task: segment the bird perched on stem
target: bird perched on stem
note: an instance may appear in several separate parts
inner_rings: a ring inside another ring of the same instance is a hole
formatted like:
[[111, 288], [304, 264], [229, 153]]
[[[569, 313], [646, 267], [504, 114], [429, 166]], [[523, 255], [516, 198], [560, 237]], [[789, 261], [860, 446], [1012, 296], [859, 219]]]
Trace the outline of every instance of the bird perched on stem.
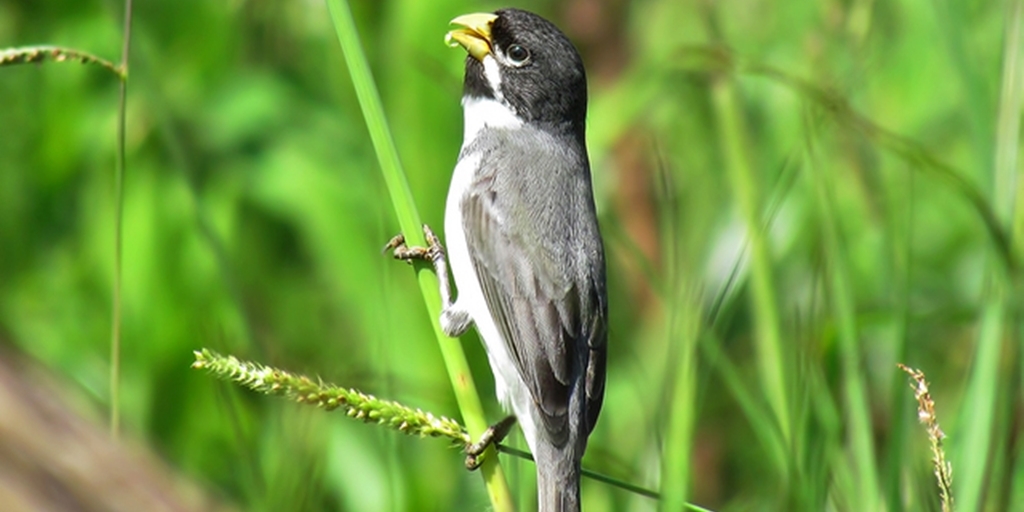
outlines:
[[[446, 40], [467, 50], [462, 104], [465, 122], [463, 143], [451, 182], [445, 213], [447, 253], [458, 292], [458, 301], [451, 301], [444, 250], [429, 228], [424, 228], [430, 248], [407, 248], [399, 235], [388, 245], [400, 259], [424, 258], [430, 260], [438, 274], [444, 308], [440, 320], [444, 333], [457, 337], [474, 324], [485, 344], [500, 403], [513, 413], [536, 460], [539, 508], [540, 512], [571, 512], [580, 510], [580, 462], [601, 408], [605, 383], [607, 306], [603, 244], [597, 223], [585, 137], [587, 89], [583, 62], [573, 45], [555, 25], [535, 14], [515, 9], [501, 9], [492, 14], [471, 14], [455, 18]], [[470, 461], [506, 433], [513, 422], [512, 416], [490, 428], [480, 441], [467, 449]]]

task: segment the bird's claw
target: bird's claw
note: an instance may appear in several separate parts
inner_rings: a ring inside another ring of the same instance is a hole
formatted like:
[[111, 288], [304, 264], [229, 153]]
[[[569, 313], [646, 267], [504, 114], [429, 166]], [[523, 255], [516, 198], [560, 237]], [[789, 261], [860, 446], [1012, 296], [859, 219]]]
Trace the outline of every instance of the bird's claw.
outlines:
[[405, 247], [405, 239], [403, 234], [399, 233], [390, 239], [387, 243], [382, 250], [382, 254], [386, 253], [399, 247]]
[[466, 456], [465, 463], [466, 469], [472, 471], [480, 467], [484, 460], [483, 454], [489, 446], [498, 444], [507, 436], [511, 428], [516, 422], [516, 417], [510, 415], [485, 430], [478, 441], [466, 445], [465, 450]]
[[432, 263], [444, 257], [444, 249], [440, 242], [439, 238], [433, 232], [428, 225], [424, 225], [423, 230], [428, 246], [424, 247], [415, 246], [411, 247], [406, 246], [404, 234], [399, 234], [391, 238], [382, 250], [383, 254], [391, 250], [394, 258], [405, 261], [411, 264], [413, 260], [424, 260]]

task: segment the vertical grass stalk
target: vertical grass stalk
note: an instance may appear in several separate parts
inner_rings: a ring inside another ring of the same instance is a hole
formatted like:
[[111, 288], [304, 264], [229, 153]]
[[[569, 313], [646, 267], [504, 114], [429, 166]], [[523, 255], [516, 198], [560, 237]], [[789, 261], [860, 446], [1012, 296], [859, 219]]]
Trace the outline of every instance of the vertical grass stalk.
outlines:
[[[892, 253], [892, 262], [891, 266], [894, 286], [891, 292], [895, 332], [891, 336], [897, 361], [908, 360], [909, 347], [908, 343], [911, 323], [911, 286], [913, 282], [913, 259], [916, 193], [914, 172], [909, 172], [889, 182], [887, 197], [889, 217], [887, 222]], [[902, 512], [905, 508], [902, 497], [901, 475], [904, 471], [904, 449], [889, 449], [884, 462], [886, 467], [882, 477], [888, 512]], [[905, 410], [909, 398], [902, 390], [903, 383], [895, 378], [890, 387], [892, 418], [890, 429], [892, 433], [888, 444], [893, 447], [904, 447], [908, 438], [908, 424], [903, 415], [894, 412]]]
[[993, 290], [983, 310], [974, 361], [967, 389], [962, 404], [957, 456], [954, 460], [959, 464], [961, 477], [956, 482], [955, 493], [961, 512], [983, 510], [982, 501], [987, 484], [995, 479], [992, 475], [995, 470], [990, 464], [999, 380], [999, 369], [1001, 358], [1001, 344], [1005, 314], [1005, 300], [1000, 290]]
[[[422, 226], [413, 198], [400, 163], [396, 149], [385, 119], [382, 105], [347, 2], [340, 0], [328, 0], [327, 4], [352, 80], [390, 197], [398, 218], [400, 227], [410, 245], [424, 245]], [[424, 268], [418, 271], [418, 280], [432, 324], [463, 419], [471, 436], [477, 439], [488, 426], [460, 340], [449, 338], [442, 332], [438, 320], [441, 310], [437, 278], [432, 271]], [[493, 447], [490, 447], [480, 469], [494, 510], [501, 512], [512, 512], [513, 508], [511, 494]]]
[[691, 464], [697, 382], [696, 373], [696, 349], [700, 333], [697, 313], [701, 309], [691, 300], [681, 300], [681, 305], [693, 313], [684, 313], [683, 326], [673, 338], [678, 345], [675, 355], [670, 357], [677, 365], [673, 373], [674, 387], [671, 395], [670, 408], [671, 414], [666, 423], [664, 452], [662, 459], [661, 499], [658, 509], [666, 511], [684, 510], [687, 506], [687, 501], [691, 479]]
[[830, 305], [838, 325], [838, 342], [840, 353], [844, 399], [844, 417], [848, 439], [855, 493], [852, 500], [854, 510], [879, 510], [882, 504], [880, 486], [877, 477], [873, 433], [867, 387], [860, 360], [859, 341], [853, 288], [851, 284], [846, 254], [840, 238], [838, 216], [834, 209], [835, 199], [835, 186], [831, 181], [832, 174], [819, 166], [811, 135], [807, 139], [808, 162], [811, 176], [816, 188], [827, 263], [827, 277]]
[[119, 388], [122, 316], [122, 302], [123, 212], [124, 198], [123, 185], [126, 166], [126, 110], [128, 74], [131, 36], [132, 0], [125, 0], [123, 38], [121, 58], [119, 63], [120, 77], [118, 101], [117, 136], [117, 158], [115, 174], [114, 253], [114, 268], [112, 298], [110, 386], [111, 397], [110, 412], [110, 427], [113, 438], [119, 437]]
[[1017, 196], [1017, 166], [1019, 151], [1018, 143], [1020, 132], [1020, 115], [1022, 104], [1022, 89], [1024, 85], [1021, 62], [1021, 33], [1022, 1], [1010, 2], [1007, 23], [999, 109], [997, 115], [993, 202], [993, 208], [998, 218], [1003, 222], [1005, 227], [1011, 227]]
[[661, 180], [665, 184], [662, 201], [665, 206], [660, 222], [664, 226], [661, 236], [665, 243], [666, 269], [671, 287], [667, 292], [667, 307], [668, 363], [670, 368], [665, 378], [673, 383], [668, 402], [670, 414], [663, 424], [664, 446], [661, 461], [661, 482], [662, 496], [658, 509], [666, 511], [685, 510], [692, 479], [693, 432], [696, 421], [697, 351], [705, 315], [689, 273], [684, 270], [687, 266], [678, 224], [679, 208], [671, 171], [663, 168]]
[[787, 450], [791, 447], [792, 429], [787, 395], [786, 362], [782, 349], [779, 307], [777, 303], [770, 246], [761, 212], [755, 168], [751, 161], [745, 127], [733, 82], [725, 77], [718, 77], [712, 87], [712, 98], [715, 110], [717, 131], [729, 181], [745, 222], [750, 243], [752, 304], [755, 318], [755, 344], [761, 382], [781, 434], [783, 443]]
[[[1000, 373], [1003, 356], [1003, 343], [1009, 324], [1009, 303], [1014, 285], [1012, 275], [1007, 277], [993, 255], [988, 265], [986, 299], [983, 308], [976, 350], [962, 410], [958, 457], [961, 477], [957, 480], [956, 493], [959, 510], [969, 512], [982, 509], [987, 486], [992, 482], [1001, 482], [1002, 465], [992, 463], [993, 448], [1004, 443], [997, 424], [1000, 405], [1000, 382], [1005, 381]], [[1018, 143], [1021, 101], [1020, 54], [1021, 5], [1019, 1], [1009, 4], [1010, 15], [1006, 17], [1001, 93], [995, 132], [994, 163], [990, 191], [990, 200], [1000, 226], [1006, 229], [1011, 225], [1016, 194], [1015, 185], [1018, 156]]]

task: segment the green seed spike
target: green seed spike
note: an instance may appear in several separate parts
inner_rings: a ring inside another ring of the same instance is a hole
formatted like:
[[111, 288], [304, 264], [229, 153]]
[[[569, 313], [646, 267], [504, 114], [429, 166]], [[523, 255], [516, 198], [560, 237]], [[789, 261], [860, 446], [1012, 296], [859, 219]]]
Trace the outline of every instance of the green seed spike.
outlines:
[[252, 362], [242, 361], [232, 356], [223, 356], [207, 349], [193, 352], [196, 358], [192, 368], [203, 369], [220, 378], [233, 381], [252, 390], [265, 394], [283, 396], [300, 403], [314, 405], [326, 410], [342, 408], [347, 416], [367, 422], [374, 422], [388, 426], [406, 434], [424, 437], [447, 437], [457, 444], [467, 445], [471, 440], [465, 429], [456, 421], [445, 417], [441, 417], [391, 401], [383, 400], [356, 390], [339, 387]]

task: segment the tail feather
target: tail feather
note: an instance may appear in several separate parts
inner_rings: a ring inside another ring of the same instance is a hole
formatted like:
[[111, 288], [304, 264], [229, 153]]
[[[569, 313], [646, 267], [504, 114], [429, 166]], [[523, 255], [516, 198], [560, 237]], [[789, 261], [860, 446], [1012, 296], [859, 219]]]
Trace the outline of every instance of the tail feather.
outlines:
[[537, 469], [538, 505], [538, 512], [580, 512], [580, 461], [570, 446], [558, 447], [541, 444], [534, 454]]

